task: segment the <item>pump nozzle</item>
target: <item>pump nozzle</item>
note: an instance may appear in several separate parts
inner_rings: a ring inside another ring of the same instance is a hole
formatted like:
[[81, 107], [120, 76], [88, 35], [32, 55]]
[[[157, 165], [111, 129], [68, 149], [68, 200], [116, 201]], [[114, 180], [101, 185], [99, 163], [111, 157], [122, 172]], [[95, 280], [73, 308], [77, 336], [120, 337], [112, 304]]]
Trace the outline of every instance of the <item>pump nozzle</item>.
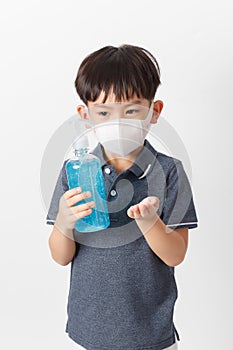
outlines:
[[89, 148], [89, 144], [88, 139], [86, 135], [84, 135], [80, 137], [74, 141], [73, 145], [73, 149], [78, 150], [76, 149]]

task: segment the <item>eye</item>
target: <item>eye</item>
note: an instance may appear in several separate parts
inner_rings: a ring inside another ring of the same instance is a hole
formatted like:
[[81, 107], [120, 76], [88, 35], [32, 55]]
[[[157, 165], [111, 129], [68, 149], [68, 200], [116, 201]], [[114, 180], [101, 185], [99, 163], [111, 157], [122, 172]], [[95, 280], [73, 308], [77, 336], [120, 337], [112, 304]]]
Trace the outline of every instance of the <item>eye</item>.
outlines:
[[135, 114], [136, 114], [140, 111], [136, 109], [131, 109], [126, 112], [126, 113], [130, 115]]
[[98, 112], [98, 115], [104, 117], [105, 117], [109, 116], [109, 112], [103, 111], [102, 112]]

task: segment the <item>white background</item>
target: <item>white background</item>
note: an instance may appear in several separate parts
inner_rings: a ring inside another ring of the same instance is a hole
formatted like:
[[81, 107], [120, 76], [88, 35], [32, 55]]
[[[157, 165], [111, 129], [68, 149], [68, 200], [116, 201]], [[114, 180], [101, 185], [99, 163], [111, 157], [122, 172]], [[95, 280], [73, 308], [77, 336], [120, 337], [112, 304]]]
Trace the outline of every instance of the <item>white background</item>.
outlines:
[[176, 270], [179, 297], [175, 309], [175, 321], [181, 337], [179, 350], [218, 350], [232, 347], [232, 327], [233, 321], [232, 298], [232, 199], [232, 111], [233, 51], [232, 38], [233, 26], [231, 1], [147, 1], [114, 1], [108, 0], [90, 1], [50, 1], [22, 0], [5, 2], [1, 6], [1, 70], [0, 74], [1, 90], [1, 259], [1, 330], [0, 347], [5, 350], [14, 349], [54, 349], [59, 350], [80, 348], [65, 334], [66, 310], [70, 266], [61, 267], [50, 259], [47, 241], [51, 228], [45, 225], [46, 208], [43, 204], [40, 191], [40, 166], [46, 146], [56, 129], [74, 113], [78, 99], [74, 87], [74, 80], [79, 64], [87, 54], [105, 45], [118, 45], [126, 43], [142, 46], [154, 53], [160, 63], [162, 84], [158, 91], [158, 98], [162, 99], [165, 105], [161, 118], [165, 118], [175, 129], [184, 142], [192, 164], [192, 185], [200, 223], [198, 229], [190, 230], [189, 249], [185, 260]]

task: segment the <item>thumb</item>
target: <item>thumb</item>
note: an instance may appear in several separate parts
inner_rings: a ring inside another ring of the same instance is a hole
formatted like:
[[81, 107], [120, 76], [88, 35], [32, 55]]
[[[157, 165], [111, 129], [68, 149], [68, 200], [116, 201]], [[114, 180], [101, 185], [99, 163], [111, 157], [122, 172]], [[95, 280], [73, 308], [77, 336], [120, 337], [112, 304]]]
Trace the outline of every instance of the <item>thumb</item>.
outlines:
[[149, 198], [148, 196], [148, 200], [150, 204], [156, 207], [159, 206], [159, 199], [158, 198], [154, 196], [150, 196]]

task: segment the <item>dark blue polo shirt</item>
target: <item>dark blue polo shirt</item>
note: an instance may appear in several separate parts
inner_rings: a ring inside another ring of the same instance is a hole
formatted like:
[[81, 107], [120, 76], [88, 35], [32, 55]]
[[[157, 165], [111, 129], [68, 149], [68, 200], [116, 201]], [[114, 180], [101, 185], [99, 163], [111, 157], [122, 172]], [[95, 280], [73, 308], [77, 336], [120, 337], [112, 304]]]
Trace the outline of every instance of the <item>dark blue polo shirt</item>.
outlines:
[[[70, 287], [67, 308], [68, 318], [65, 330], [74, 341], [89, 350], [161, 350], [172, 345], [175, 341], [175, 333], [179, 339], [173, 320], [174, 305], [177, 298], [177, 289], [174, 273], [174, 268], [167, 265], [153, 252], [134, 221], [127, 216], [127, 209], [148, 196], [155, 196], [159, 198], [160, 202], [158, 214], [165, 224], [174, 229], [183, 227], [192, 228], [197, 227], [197, 219], [190, 185], [181, 161], [156, 151], [146, 139], [144, 147], [131, 167], [118, 175], [114, 168], [106, 163], [101, 144], [92, 152], [101, 159], [110, 216], [110, 228], [96, 232], [82, 233], [74, 230], [74, 236], [76, 243], [76, 253], [71, 263]], [[57, 216], [59, 200], [63, 193], [68, 190], [67, 180], [65, 170], [66, 160], [61, 170], [53, 195], [47, 217], [47, 224], [53, 224]]]

